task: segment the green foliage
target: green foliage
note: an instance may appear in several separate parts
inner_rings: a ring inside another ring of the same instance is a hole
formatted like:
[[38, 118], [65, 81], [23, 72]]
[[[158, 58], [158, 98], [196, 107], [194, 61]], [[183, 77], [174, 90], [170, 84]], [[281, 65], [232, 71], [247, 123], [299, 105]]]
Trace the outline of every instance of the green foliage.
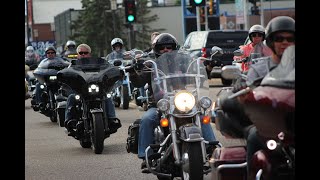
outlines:
[[[126, 28], [125, 23], [124, 7], [118, 9], [114, 11], [111, 11], [111, 5], [110, 1], [102, 0], [81, 0], [83, 9], [80, 13], [78, 19], [71, 24], [71, 28], [74, 32], [72, 37], [69, 38], [75, 40], [78, 44], [85, 43], [89, 45], [92, 49], [92, 54], [95, 56], [105, 56], [112, 51], [110, 43], [113, 38], [118, 37], [122, 39], [127, 50], [128, 50], [129, 44], [128, 46], [129, 39], [127, 26]], [[147, 8], [147, 0], [136, 0], [136, 7], [137, 11], [135, 24], [141, 24], [142, 30], [132, 32], [131, 41], [131, 48], [145, 49], [150, 46], [150, 36], [152, 32], [157, 31], [162, 31], [166, 29], [152, 29], [147, 23], [157, 21], [158, 17], [156, 14], [150, 15], [151, 10]]]

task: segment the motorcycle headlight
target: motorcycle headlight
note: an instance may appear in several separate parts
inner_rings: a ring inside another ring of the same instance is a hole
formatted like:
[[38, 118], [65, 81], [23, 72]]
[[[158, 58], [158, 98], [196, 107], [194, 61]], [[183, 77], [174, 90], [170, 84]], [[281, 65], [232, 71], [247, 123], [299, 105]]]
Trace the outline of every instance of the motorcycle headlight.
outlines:
[[57, 76], [49, 76], [49, 80], [51, 81], [55, 81], [57, 78]]
[[158, 101], [157, 106], [158, 107], [160, 111], [167, 111], [168, 110], [170, 106], [169, 101], [165, 99], [162, 99]]
[[92, 93], [96, 93], [99, 92], [99, 86], [95, 84], [91, 84], [88, 88], [88, 92]]
[[177, 93], [174, 99], [174, 103], [176, 108], [180, 111], [185, 113], [189, 111], [194, 107], [195, 103], [195, 98], [191, 93], [187, 92], [180, 92], [178, 93]]
[[202, 97], [199, 102], [201, 107], [205, 109], [208, 109], [212, 104], [212, 102], [210, 98], [208, 97]]
[[45, 87], [45, 86], [41, 84], [40, 87], [42, 89], [46, 88]]
[[75, 99], [78, 100], [80, 100], [80, 95], [75, 95]]

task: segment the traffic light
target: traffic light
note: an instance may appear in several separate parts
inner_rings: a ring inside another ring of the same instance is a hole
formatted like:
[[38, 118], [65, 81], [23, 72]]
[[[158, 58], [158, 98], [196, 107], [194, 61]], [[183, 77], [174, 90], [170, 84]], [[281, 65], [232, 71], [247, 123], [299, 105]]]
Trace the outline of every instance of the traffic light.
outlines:
[[206, 0], [190, 0], [189, 2], [191, 6], [206, 6]]
[[126, 22], [128, 23], [132, 23], [136, 21], [136, 11], [135, 0], [124, 0], [125, 14]]
[[215, 10], [217, 10], [216, 3], [215, 4], [214, 0], [209, 0], [209, 4], [208, 11], [210, 15], [216, 15], [217, 11]]

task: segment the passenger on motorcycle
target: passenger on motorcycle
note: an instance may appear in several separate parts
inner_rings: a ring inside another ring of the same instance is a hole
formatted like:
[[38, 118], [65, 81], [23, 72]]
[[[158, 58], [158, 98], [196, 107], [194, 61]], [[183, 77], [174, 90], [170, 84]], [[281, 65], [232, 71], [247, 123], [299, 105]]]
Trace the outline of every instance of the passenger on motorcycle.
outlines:
[[[281, 62], [282, 56], [286, 48], [295, 44], [295, 21], [293, 18], [286, 16], [278, 16], [269, 21], [266, 27], [266, 43], [268, 47], [272, 50], [272, 55], [268, 57], [264, 57], [263, 59], [257, 63], [252, 65], [248, 71], [247, 76], [247, 80], [246, 82], [234, 87], [234, 93], [250, 85], [258, 86], [263, 78]], [[253, 125], [248, 131], [247, 142], [247, 166], [250, 170], [251, 163], [251, 159], [255, 152], [261, 149], [265, 149], [267, 148], [265, 144], [259, 136], [256, 129]], [[236, 99], [232, 99], [236, 103], [238, 103]], [[223, 110], [228, 113], [225, 109]]]
[[[272, 54], [271, 50], [262, 42], [265, 40], [265, 29], [263, 26], [259, 25], [253, 25], [249, 30], [248, 35], [251, 42], [248, 44], [240, 46], [240, 50], [241, 48], [243, 51], [243, 55], [241, 56], [234, 56], [233, 59], [235, 60], [239, 60], [245, 58], [250, 57], [251, 53], [261, 53], [261, 57], [269, 56], [273, 55]], [[244, 72], [248, 71], [249, 67], [249, 66], [248, 62], [242, 62], [241, 67], [243, 71]]]
[[[46, 58], [42, 60], [38, 66], [40, 66], [48, 61], [52, 61], [59, 60], [59, 59], [64, 60], [61, 58], [56, 56], [56, 51], [55, 47], [51, 46], [48, 46], [45, 50]], [[37, 82], [35, 89], [35, 94], [34, 92], [35, 98], [31, 103], [32, 103], [32, 105], [38, 106], [40, 102], [42, 90], [40, 87], [41, 86], [40, 82]]]
[[[76, 94], [72, 93], [68, 96], [65, 114], [65, 127], [68, 132], [68, 135], [72, 136], [72, 132], [73, 134], [75, 132], [71, 129], [74, 129], [77, 122], [72, 116], [73, 115], [71, 111], [72, 108], [75, 104], [75, 95]], [[120, 119], [116, 118], [115, 107], [111, 98], [107, 98], [106, 101], [106, 109], [108, 118], [110, 122], [110, 124], [114, 124], [111, 126], [117, 129], [121, 127]], [[91, 58], [91, 48], [89, 45], [85, 44], [80, 44], [76, 49], [78, 56], [77, 55], [78, 60], [77, 61], [85, 60]]]
[[69, 55], [77, 55], [76, 49], [76, 45], [75, 41], [69, 40], [68, 40], [65, 46], [65, 48], [63, 52], [61, 53], [61, 57], [65, 59], [70, 57], [67, 56]]
[[123, 54], [125, 51], [123, 40], [120, 38], [114, 38], [111, 42], [112, 52], [110, 53], [106, 56], [106, 60], [110, 62], [111, 63], [112, 63], [111, 61], [115, 59], [121, 59], [123, 58]]
[[[153, 135], [154, 129], [159, 123], [160, 119], [159, 115], [157, 112], [157, 108], [156, 103], [154, 96], [151, 85], [150, 87], [149, 85], [150, 97], [149, 103], [147, 112], [142, 116], [139, 130], [138, 149], [138, 158], [143, 160], [141, 167], [143, 173], [147, 173], [148, 169], [146, 168], [145, 155], [145, 150], [149, 145], [154, 143], [154, 139]], [[153, 42], [153, 50], [157, 58], [166, 52], [170, 52], [177, 49], [178, 45], [176, 38], [172, 35], [168, 33], [162, 33], [156, 37]], [[140, 87], [147, 83], [151, 84], [151, 74], [146, 72], [139, 75], [132, 70], [130, 73], [130, 78], [132, 82], [135, 87]], [[215, 137], [212, 129], [210, 124], [202, 124], [203, 135], [206, 141], [214, 141]]]

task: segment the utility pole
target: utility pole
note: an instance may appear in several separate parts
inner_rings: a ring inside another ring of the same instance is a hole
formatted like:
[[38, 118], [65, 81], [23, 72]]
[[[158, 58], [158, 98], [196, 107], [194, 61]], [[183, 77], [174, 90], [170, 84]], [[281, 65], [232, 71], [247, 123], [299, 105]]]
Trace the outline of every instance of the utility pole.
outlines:
[[244, 22], [245, 26], [244, 29], [246, 30], [250, 29], [248, 27], [248, 22], [249, 24], [248, 20], [247, 7], [247, 0], [243, 0], [243, 5], [244, 11], [243, 9], [244, 13], [243, 11], [244, 17]]
[[196, 6], [196, 17], [197, 27], [197, 31], [201, 31], [200, 20], [200, 10], [199, 6]]

